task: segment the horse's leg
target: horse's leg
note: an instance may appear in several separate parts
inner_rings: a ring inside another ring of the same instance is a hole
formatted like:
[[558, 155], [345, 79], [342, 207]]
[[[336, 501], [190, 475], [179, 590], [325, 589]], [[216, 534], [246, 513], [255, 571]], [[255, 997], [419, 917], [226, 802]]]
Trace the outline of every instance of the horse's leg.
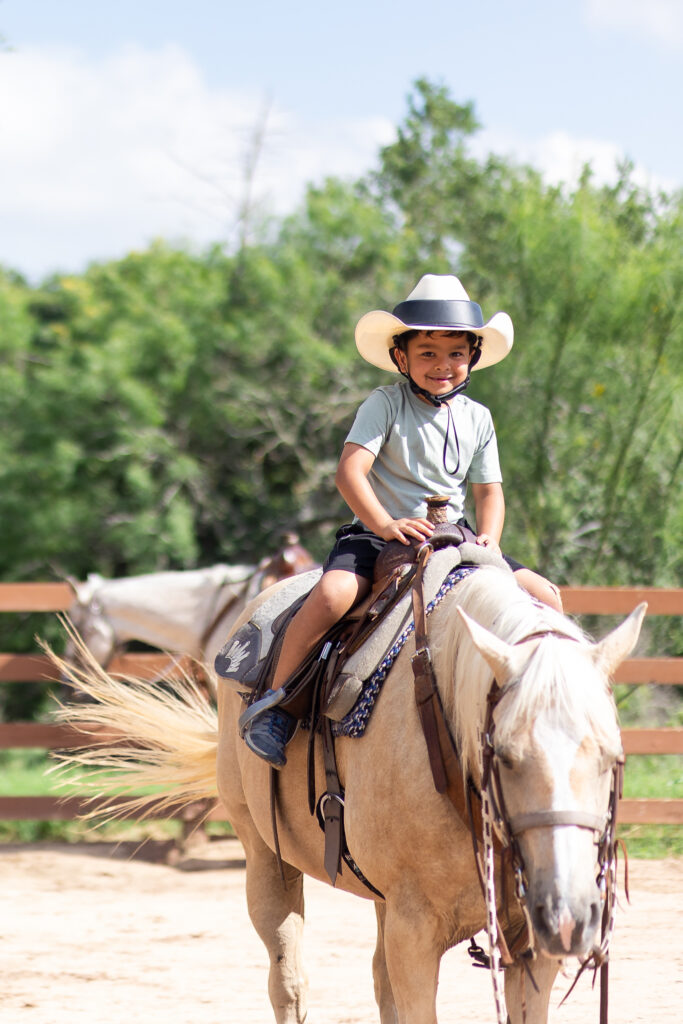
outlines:
[[384, 930], [384, 948], [388, 975], [397, 1011], [395, 1018], [398, 1024], [437, 1024], [436, 1011], [436, 995], [442, 946], [436, 934], [436, 923], [433, 915], [427, 907], [422, 914], [409, 895], [404, 908], [395, 900], [387, 903]]
[[[523, 966], [510, 967], [505, 972], [505, 994], [509, 1024], [547, 1024], [549, 999], [559, 967], [559, 961], [541, 955], [529, 965], [539, 991], [536, 991]], [[526, 1018], [524, 1014], [524, 1002], [526, 1002]]]
[[[237, 729], [237, 717], [243, 705], [239, 699], [225, 687], [219, 687], [218, 698], [220, 739], [217, 754], [217, 779], [220, 798], [227, 815], [244, 847], [246, 860], [246, 887], [248, 911], [253, 925], [266, 947], [270, 962], [268, 990], [277, 1024], [304, 1024], [307, 1012], [307, 980], [302, 966], [301, 945], [304, 917], [303, 879], [302, 872], [287, 864], [283, 865], [287, 886], [283, 885], [275, 855], [260, 836], [247, 803], [241, 778], [239, 752], [241, 745]], [[267, 787], [267, 774], [263, 782]]]
[[384, 942], [384, 934], [386, 910], [386, 904], [378, 902], [375, 906], [377, 921], [377, 940], [373, 960], [373, 973], [375, 998], [380, 1012], [380, 1024], [397, 1024], [398, 1016], [392, 988], [387, 969]]
[[303, 874], [288, 864], [284, 864], [286, 889], [281, 879], [275, 856], [255, 831], [246, 834], [242, 829], [239, 833], [245, 849], [247, 865], [247, 902], [251, 921], [267, 949], [270, 961], [268, 991], [277, 1024], [304, 1024], [307, 1012], [307, 982], [301, 960], [301, 942], [304, 919]]

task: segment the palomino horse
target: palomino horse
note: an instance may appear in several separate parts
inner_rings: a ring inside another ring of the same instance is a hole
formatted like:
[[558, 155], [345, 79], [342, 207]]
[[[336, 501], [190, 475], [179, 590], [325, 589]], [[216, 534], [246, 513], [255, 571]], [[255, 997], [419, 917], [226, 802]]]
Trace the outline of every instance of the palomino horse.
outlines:
[[[309, 553], [299, 545], [295, 534], [286, 534], [284, 547], [274, 555], [263, 559], [258, 566], [219, 564], [202, 569], [153, 573], [108, 580], [97, 574], [90, 574], [85, 582], [69, 581], [74, 591], [74, 600], [68, 612], [69, 617], [95, 659], [106, 668], [115, 654], [132, 641], [138, 641], [172, 654], [183, 655], [202, 665], [212, 681], [214, 659], [232, 625], [241, 614], [248, 601], [273, 583], [312, 568], [315, 564]], [[77, 655], [76, 647], [69, 641], [65, 657], [68, 662]]]
[[[511, 1024], [546, 1022], [549, 996], [562, 957], [586, 957], [593, 948], [601, 913], [599, 835], [609, 816], [612, 769], [622, 750], [609, 678], [635, 645], [646, 608], [641, 606], [599, 644], [591, 643], [569, 619], [533, 601], [506, 572], [491, 566], [477, 570], [445, 592], [428, 617], [432, 660], [447, 722], [459, 748], [464, 775], [482, 785], [482, 732], [493, 734], [497, 793], [515, 830], [524, 883], [504, 933], [510, 940], [527, 916], [532, 929], [534, 986], [524, 983], [525, 969], [520, 959], [505, 971], [505, 998]], [[345, 867], [336, 885], [377, 903], [378, 934], [373, 970], [381, 1024], [435, 1024], [439, 964], [445, 950], [485, 927], [486, 915], [468, 828], [449, 801], [435, 790], [416, 706], [410, 658], [415, 646], [410, 636], [386, 674], [376, 707], [361, 738], [336, 738], [338, 770], [345, 792], [344, 820], [349, 851], [363, 874], [382, 895], [375, 896]], [[306, 985], [300, 946], [304, 916], [303, 873], [327, 882], [323, 861], [323, 835], [307, 808], [306, 783], [307, 735], [301, 729], [288, 746], [288, 764], [277, 776], [278, 833], [286, 885], [279, 874], [271, 816], [268, 766], [251, 753], [238, 736], [237, 719], [245, 704], [228, 686], [219, 686], [218, 718], [197, 694], [168, 695], [140, 683], [136, 690], [112, 681], [93, 662], [73, 680], [105, 703], [62, 712], [71, 723], [99, 721], [135, 740], [134, 748], [83, 749], [71, 761], [88, 764], [122, 762], [122, 774], [112, 787], [167, 784], [167, 805], [217, 792], [246, 850], [248, 911], [270, 957], [269, 994], [277, 1024], [301, 1024], [306, 1018]], [[487, 698], [495, 679], [501, 688], [492, 718], [487, 721]], [[316, 751], [317, 794], [326, 787], [320, 751]], [[131, 797], [131, 805], [144, 806], [151, 797]], [[258, 597], [241, 617], [244, 622], [263, 597]]]

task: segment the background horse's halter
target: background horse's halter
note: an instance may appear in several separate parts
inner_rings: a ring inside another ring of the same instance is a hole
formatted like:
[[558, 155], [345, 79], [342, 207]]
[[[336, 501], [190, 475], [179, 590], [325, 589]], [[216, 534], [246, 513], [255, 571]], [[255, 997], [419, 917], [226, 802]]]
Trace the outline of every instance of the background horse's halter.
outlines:
[[[470, 950], [475, 960], [490, 966], [498, 1024], [507, 1023], [501, 967], [519, 963], [535, 985], [527, 960], [533, 957], [533, 929], [526, 903], [527, 881], [524, 863], [517, 837], [531, 828], [571, 826], [589, 829], [598, 835], [598, 888], [604, 902], [601, 941], [583, 961], [567, 997], [586, 967], [601, 968], [600, 1024], [607, 1024], [608, 949], [614, 927], [616, 904], [616, 811], [622, 790], [624, 757], [617, 758], [613, 767], [609, 802], [606, 814], [601, 816], [573, 810], [530, 812], [510, 819], [505, 808], [497, 757], [493, 742], [495, 724], [493, 716], [498, 703], [517, 684], [513, 683], [502, 688], [493, 679], [487, 698], [487, 714], [481, 738], [481, 811], [472, 801], [475, 785], [470, 781], [465, 793], [457, 749], [444, 714], [431, 662], [422, 589], [424, 568], [440, 539], [435, 538], [421, 546], [417, 554], [417, 569], [413, 584], [413, 606], [416, 652], [412, 659], [416, 699], [436, 789], [447, 796], [463, 821], [470, 826], [476, 865], [485, 901], [489, 952], [488, 958], [472, 940]], [[508, 850], [515, 879], [515, 894], [527, 924], [513, 945], [514, 955], [508, 949], [496, 913], [494, 853], [501, 848]], [[515, 644], [554, 635], [573, 640], [568, 634], [552, 630], [544, 630], [524, 637]], [[526, 1008], [523, 994], [522, 1013], [526, 1021]], [[480, 843], [483, 847], [483, 864], [479, 851]]]

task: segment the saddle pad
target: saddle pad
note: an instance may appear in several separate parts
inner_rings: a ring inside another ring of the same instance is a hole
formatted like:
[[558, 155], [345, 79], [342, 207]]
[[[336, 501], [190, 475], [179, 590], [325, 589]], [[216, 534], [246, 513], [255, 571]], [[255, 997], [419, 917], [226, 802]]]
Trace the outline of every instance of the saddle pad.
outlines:
[[271, 597], [265, 599], [254, 611], [250, 619], [231, 635], [215, 658], [214, 667], [217, 674], [226, 680], [231, 687], [241, 692], [250, 691], [257, 680], [261, 661], [268, 655], [274, 636], [271, 624], [298, 599], [308, 593], [319, 580], [323, 570], [319, 568], [294, 576], [280, 587]]

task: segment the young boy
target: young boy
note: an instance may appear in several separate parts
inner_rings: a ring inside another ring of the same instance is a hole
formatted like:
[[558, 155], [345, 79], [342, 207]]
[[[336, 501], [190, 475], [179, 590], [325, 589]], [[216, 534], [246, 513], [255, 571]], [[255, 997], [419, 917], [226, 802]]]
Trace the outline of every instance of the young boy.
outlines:
[[[489, 409], [463, 395], [472, 370], [488, 367], [504, 359], [513, 345], [513, 327], [509, 315], [499, 311], [485, 324], [479, 305], [471, 301], [457, 277], [448, 275], [425, 275], [408, 297], [391, 312], [375, 311], [363, 315], [355, 330], [356, 343], [361, 356], [374, 365], [405, 377], [403, 381], [376, 389], [360, 407], [341, 454], [334, 482], [354, 514], [354, 521], [337, 532], [336, 543], [324, 565], [322, 577], [288, 627], [271, 688], [262, 699], [264, 710], [250, 721], [243, 735], [250, 750], [280, 769], [286, 762], [284, 748], [297, 726], [292, 716], [277, 707], [277, 693], [303, 658], [337, 621], [371, 590], [375, 560], [388, 541], [426, 541], [434, 530], [426, 518], [426, 495], [448, 494], [451, 499], [448, 510], [452, 522], [464, 522], [465, 495], [469, 483], [475, 506], [477, 543], [498, 552], [505, 510], [496, 438]], [[541, 601], [561, 611], [560, 591], [554, 584], [504, 555], [521, 586]]]

